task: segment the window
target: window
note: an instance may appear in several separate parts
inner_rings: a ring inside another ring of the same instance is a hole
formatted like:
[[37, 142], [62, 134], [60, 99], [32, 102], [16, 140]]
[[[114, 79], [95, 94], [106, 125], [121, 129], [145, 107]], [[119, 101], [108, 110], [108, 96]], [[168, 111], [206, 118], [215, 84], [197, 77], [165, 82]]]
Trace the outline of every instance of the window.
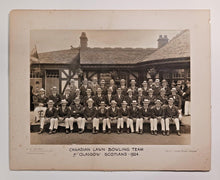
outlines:
[[172, 79], [184, 79], [184, 69], [178, 69], [174, 71], [173, 71], [172, 75]]
[[49, 78], [59, 78], [59, 70], [47, 70], [46, 73], [46, 77]]

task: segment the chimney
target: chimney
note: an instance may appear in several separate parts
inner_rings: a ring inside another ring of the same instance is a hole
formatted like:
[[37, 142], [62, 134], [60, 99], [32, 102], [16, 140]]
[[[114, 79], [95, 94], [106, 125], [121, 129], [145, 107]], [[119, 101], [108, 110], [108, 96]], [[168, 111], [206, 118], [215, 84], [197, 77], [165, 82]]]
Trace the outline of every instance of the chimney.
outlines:
[[81, 49], [86, 49], [88, 44], [88, 39], [85, 32], [82, 32], [81, 36], [80, 37], [80, 45]]
[[157, 41], [158, 41], [158, 48], [160, 48], [167, 44], [169, 40], [167, 36], [168, 35], [161, 36], [163, 35], [160, 35]]

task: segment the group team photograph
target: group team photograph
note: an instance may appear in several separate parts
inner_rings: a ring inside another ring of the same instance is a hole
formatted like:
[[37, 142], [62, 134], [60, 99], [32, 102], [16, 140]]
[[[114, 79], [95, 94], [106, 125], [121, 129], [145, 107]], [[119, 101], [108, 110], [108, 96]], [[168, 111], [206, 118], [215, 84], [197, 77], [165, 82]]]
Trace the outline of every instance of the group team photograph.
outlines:
[[[35, 139], [41, 138], [40, 134], [47, 134], [52, 136], [55, 134], [87, 134], [119, 134], [133, 134], [159, 136], [168, 136], [173, 135], [180, 136], [184, 133], [190, 133], [191, 106], [190, 55], [190, 49], [189, 30], [175, 31], [155, 31], [151, 30], [145, 31], [88, 31], [84, 32], [78, 31], [36, 31], [31, 32], [31, 43], [32, 50], [30, 56], [30, 101], [31, 123], [31, 131], [39, 134]], [[67, 49], [65, 44], [73, 44], [72, 37], [76, 42]], [[96, 41], [89, 42], [89, 37]], [[133, 36], [140, 40], [131, 39]], [[51, 43], [44, 40], [51, 39]], [[55, 48], [60, 49], [66, 50], [55, 50]], [[105, 47], [107, 45], [111, 47]]]

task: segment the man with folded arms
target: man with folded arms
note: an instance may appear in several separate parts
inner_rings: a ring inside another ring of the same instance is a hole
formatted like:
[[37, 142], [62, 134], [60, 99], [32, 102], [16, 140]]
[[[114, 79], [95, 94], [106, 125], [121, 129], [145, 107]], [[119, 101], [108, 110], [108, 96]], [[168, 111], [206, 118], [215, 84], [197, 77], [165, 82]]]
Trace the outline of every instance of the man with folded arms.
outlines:
[[66, 99], [62, 99], [64, 100], [61, 100], [61, 106], [58, 110], [58, 119], [59, 120], [55, 121], [54, 129], [57, 130], [58, 126], [58, 123], [65, 123], [66, 133], [67, 135], [69, 132], [69, 120], [70, 110], [68, 106], [67, 108], [68, 101], [67, 103]]
[[84, 132], [84, 126], [81, 125], [85, 124], [85, 120], [83, 115], [84, 113], [84, 109], [82, 105], [80, 104], [80, 100], [77, 96], [77, 98], [75, 98], [74, 102], [75, 103], [70, 106], [70, 118], [68, 120], [69, 125], [70, 129], [70, 132], [73, 133], [73, 123], [76, 122], [77, 122], [77, 124], [79, 131], [80, 134]]

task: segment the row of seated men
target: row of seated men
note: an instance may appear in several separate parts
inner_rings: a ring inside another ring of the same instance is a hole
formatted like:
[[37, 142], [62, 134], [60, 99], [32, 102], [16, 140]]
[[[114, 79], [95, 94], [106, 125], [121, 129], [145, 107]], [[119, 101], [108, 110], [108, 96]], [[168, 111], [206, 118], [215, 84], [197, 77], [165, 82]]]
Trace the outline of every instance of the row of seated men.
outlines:
[[[126, 123], [127, 133], [133, 133], [135, 132], [141, 134], [143, 133], [143, 124], [146, 122], [150, 122], [150, 129], [152, 135], [157, 135], [158, 133], [157, 127], [159, 122], [161, 125], [161, 132], [164, 136], [170, 134], [170, 122], [174, 122], [176, 127], [176, 132], [179, 137], [180, 135], [180, 123], [178, 107], [174, 106], [174, 100], [171, 96], [168, 100], [168, 105], [164, 105], [162, 101], [158, 99], [155, 100], [155, 105], [150, 107], [151, 100], [147, 99], [142, 99], [142, 107], [138, 107], [138, 103], [137, 100], [132, 100], [130, 106], [126, 100], [122, 101], [120, 107], [116, 100], [111, 100], [109, 108], [104, 101], [101, 101], [98, 107], [94, 107], [94, 100], [90, 97], [86, 102], [87, 106], [80, 105], [80, 100], [77, 96], [72, 104], [67, 107], [68, 101], [65, 99], [61, 100], [61, 105], [58, 109], [54, 106], [55, 104], [53, 100], [49, 100], [45, 108], [43, 103], [39, 103], [39, 105], [34, 111], [37, 121], [40, 121], [40, 129], [39, 134], [44, 133], [44, 127], [45, 123], [50, 123], [49, 130], [49, 134], [56, 133], [58, 128], [59, 123], [64, 123], [66, 130], [66, 134], [73, 133], [73, 123], [76, 122], [79, 130], [79, 133], [83, 133], [85, 128], [85, 123], [91, 123], [93, 128], [91, 133], [95, 134], [98, 133], [100, 123], [102, 123], [102, 127], [103, 133], [111, 133], [111, 129], [112, 123], [117, 123], [117, 133], [119, 134], [123, 132], [124, 127], [124, 123]], [[134, 123], [135, 125], [135, 131], [134, 128]]]
[[182, 109], [183, 99], [184, 101], [184, 107], [183, 109], [185, 115], [190, 115], [190, 82], [187, 82], [185, 90], [181, 90], [181, 89], [178, 85], [171, 88], [167, 87], [167, 81], [163, 80], [161, 84], [158, 78], [155, 80], [154, 84], [145, 81], [142, 83], [142, 87], [137, 88], [135, 80], [131, 80], [129, 89], [125, 85], [125, 81], [126, 80], [122, 79], [119, 88], [114, 84], [114, 80], [110, 80], [110, 84], [109, 88], [105, 87], [105, 81], [101, 79], [100, 85], [94, 82], [93, 86], [87, 86], [87, 80], [83, 80], [83, 85], [78, 89], [76, 88], [73, 90], [69, 87], [66, 88], [63, 95], [59, 95], [57, 92], [57, 88], [53, 86], [51, 95], [48, 98], [45, 94], [45, 91], [42, 87], [39, 94], [36, 99], [37, 103], [43, 103], [46, 107], [48, 100], [54, 100], [54, 106], [56, 107], [60, 106], [61, 99], [66, 99], [67, 103], [67, 107], [71, 105], [76, 97], [80, 99], [80, 104], [87, 107], [87, 100], [91, 97], [94, 101], [94, 106], [98, 107], [101, 101], [105, 102], [107, 106], [110, 106], [112, 100], [115, 100], [117, 102], [117, 106], [121, 107], [121, 102], [126, 101], [129, 107], [134, 99], [137, 101], [139, 107], [143, 106], [143, 100], [146, 99], [150, 100], [149, 106], [151, 107], [155, 105], [155, 100], [158, 99], [162, 102], [163, 106], [168, 104], [168, 98], [172, 97], [174, 100], [174, 105], [178, 107], [180, 112]]

